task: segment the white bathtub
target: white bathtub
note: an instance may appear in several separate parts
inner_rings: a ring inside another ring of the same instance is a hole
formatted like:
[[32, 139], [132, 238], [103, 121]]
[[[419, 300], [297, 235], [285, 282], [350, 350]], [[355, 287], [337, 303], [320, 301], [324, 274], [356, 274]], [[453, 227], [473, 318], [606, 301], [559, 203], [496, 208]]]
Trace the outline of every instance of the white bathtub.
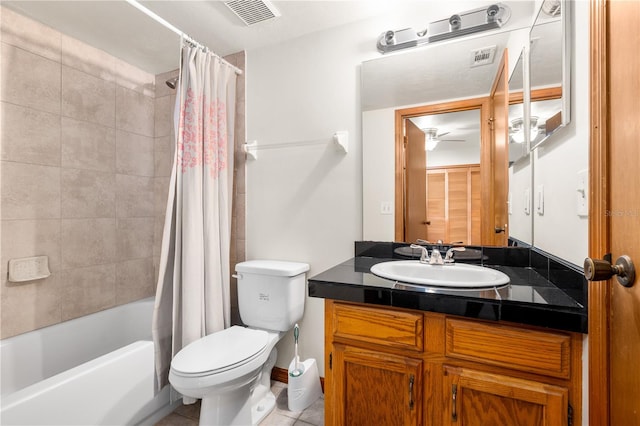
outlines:
[[146, 299], [0, 341], [0, 380], [1, 388], [0, 425], [116, 425], [151, 424], [172, 410], [169, 401], [169, 386], [154, 396], [154, 353], [151, 338], [151, 325], [153, 299]]

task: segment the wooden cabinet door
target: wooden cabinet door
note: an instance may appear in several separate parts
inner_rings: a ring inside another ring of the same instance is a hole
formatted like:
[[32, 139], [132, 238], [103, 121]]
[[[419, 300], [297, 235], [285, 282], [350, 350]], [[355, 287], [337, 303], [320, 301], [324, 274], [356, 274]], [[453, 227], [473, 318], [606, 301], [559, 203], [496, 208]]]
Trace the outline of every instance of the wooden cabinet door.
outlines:
[[444, 390], [443, 397], [445, 402], [443, 425], [470, 426], [505, 426], [509, 425], [528, 426], [568, 426], [568, 389], [538, 382], [458, 367], [444, 366]]
[[481, 240], [480, 216], [481, 208], [480, 166], [476, 164], [456, 165], [431, 167], [427, 169], [427, 210], [426, 214], [428, 222], [427, 231], [427, 240], [433, 242], [440, 240], [445, 243], [480, 244]]
[[329, 421], [328, 425], [345, 426], [405, 426], [421, 424], [422, 402], [422, 360], [378, 352], [340, 344], [333, 344], [332, 384], [334, 393], [332, 400], [335, 405], [333, 412], [333, 422]]

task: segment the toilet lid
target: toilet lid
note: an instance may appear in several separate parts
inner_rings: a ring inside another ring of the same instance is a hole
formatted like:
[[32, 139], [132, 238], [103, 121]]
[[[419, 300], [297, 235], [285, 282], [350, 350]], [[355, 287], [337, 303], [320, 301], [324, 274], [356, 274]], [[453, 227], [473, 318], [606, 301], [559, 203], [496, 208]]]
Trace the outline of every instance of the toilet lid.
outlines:
[[187, 375], [200, 375], [228, 369], [247, 362], [262, 352], [268, 344], [268, 332], [261, 330], [256, 330], [238, 326], [233, 326], [227, 329], [211, 334], [191, 343], [178, 352], [171, 362], [171, 369], [175, 372]]

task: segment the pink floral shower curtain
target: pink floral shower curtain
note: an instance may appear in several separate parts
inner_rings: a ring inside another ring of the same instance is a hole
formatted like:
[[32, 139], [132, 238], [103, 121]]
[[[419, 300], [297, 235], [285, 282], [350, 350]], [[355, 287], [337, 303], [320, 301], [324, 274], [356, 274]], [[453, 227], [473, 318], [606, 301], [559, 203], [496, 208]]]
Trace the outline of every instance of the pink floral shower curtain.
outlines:
[[168, 373], [172, 357], [182, 348], [193, 341], [230, 326], [230, 277], [229, 262], [234, 152], [234, 131], [236, 75], [233, 68], [202, 48], [185, 45], [182, 50], [182, 58], [175, 113], [176, 143], [166, 214], [153, 320], [153, 336], [156, 354], [156, 369], [158, 390], [168, 383]]

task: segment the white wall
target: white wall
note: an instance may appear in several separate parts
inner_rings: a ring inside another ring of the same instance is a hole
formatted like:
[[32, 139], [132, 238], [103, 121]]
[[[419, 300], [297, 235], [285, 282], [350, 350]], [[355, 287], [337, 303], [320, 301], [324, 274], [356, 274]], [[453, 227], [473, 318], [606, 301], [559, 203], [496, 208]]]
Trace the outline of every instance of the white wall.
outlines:
[[395, 241], [395, 209], [392, 214], [381, 214], [381, 203], [389, 202], [391, 206], [395, 206], [395, 168], [394, 164], [395, 152], [395, 107], [369, 111], [362, 112], [362, 128], [363, 138], [366, 142], [363, 146], [363, 175], [366, 180], [366, 185], [363, 181], [363, 236], [364, 240], [381, 241]]
[[435, 167], [468, 164], [480, 164], [480, 149], [479, 142], [475, 143], [476, 144], [465, 143], [460, 146], [455, 146], [456, 141], [450, 143], [455, 145], [448, 147], [444, 146], [439, 146], [435, 149], [427, 153], [427, 167]]
[[571, 2], [573, 17], [571, 112], [571, 123], [565, 128], [561, 129], [534, 152], [534, 191], [540, 185], [544, 185], [544, 216], [534, 212], [534, 244], [541, 249], [580, 266], [588, 253], [588, 217], [577, 217], [576, 202], [578, 180], [577, 173], [588, 168], [589, 156], [589, 51], [589, 3], [580, 1]]
[[[247, 140], [257, 140], [260, 145], [318, 141], [326, 144], [294, 146], [258, 151], [258, 159], [247, 163], [247, 259], [278, 259], [308, 262], [311, 266], [310, 277], [354, 256], [354, 241], [362, 239], [362, 168], [359, 64], [376, 51], [370, 39], [377, 30], [365, 24], [338, 28], [330, 32], [317, 33], [273, 46], [247, 52]], [[300, 351], [303, 358], [315, 357], [318, 361], [323, 376], [324, 320], [324, 299], [307, 298], [304, 317], [300, 324]], [[279, 343], [277, 367], [286, 368], [293, 356], [293, 338], [290, 333]], [[334, 132], [342, 130], [349, 131], [349, 152], [345, 155], [329, 143]]]

